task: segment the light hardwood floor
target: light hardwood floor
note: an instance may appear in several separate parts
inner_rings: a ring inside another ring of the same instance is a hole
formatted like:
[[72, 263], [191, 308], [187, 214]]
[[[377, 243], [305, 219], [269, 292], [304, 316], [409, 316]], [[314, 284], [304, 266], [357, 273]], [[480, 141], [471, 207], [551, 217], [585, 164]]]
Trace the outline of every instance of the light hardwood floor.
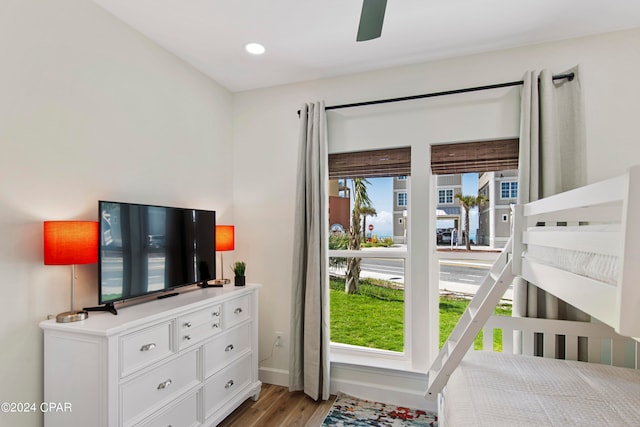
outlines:
[[232, 426], [241, 427], [295, 427], [299, 426], [314, 427], [320, 427], [335, 399], [334, 395], [327, 401], [315, 401], [302, 392], [289, 393], [288, 388], [269, 384], [263, 384], [259, 399], [255, 402], [251, 399], [247, 400], [224, 420], [218, 427], [228, 427]]

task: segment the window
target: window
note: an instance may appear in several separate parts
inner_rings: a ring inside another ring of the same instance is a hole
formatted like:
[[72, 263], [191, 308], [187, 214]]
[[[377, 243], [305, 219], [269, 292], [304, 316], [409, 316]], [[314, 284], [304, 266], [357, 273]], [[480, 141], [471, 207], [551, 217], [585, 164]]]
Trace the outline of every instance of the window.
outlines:
[[400, 192], [398, 193], [397, 194], [397, 205], [400, 206], [407, 206], [407, 193], [405, 192]]
[[501, 182], [501, 198], [505, 199], [508, 198], [517, 198], [517, 194], [518, 184], [516, 181], [503, 181], [505, 182]]
[[[408, 336], [405, 305], [405, 292], [409, 287], [405, 272], [407, 255], [405, 209], [395, 209], [407, 206], [410, 183], [410, 149], [400, 149], [347, 153], [341, 153], [339, 158], [329, 155], [329, 212], [336, 218], [346, 218], [340, 222], [343, 230], [359, 229], [360, 233], [355, 240], [348, 230], [343, 232], [335, 226], [329, 236], [330, 318], [331, 359], [340, 361], [343, 357], [351, 361], [353, 357], [368, 359], [366, 363], [386, 366], [390, 360], [402, 363], [408, 359], [405, 337]], [[369, 202], [359, 205], [360, 217], [354, 217], [357, 193], [361, 197], [365, 192]], [[357, 294], [352, 294], [355, 289], [349, 286], [357, 276]], [[346, 187], [350, 191], [338, 192]], [[380, 313], [374, 317], [370, 313]], [[360, 241], [354, 245], [353, 240]]]
[[454, 199], [453, 196], [453, 189], [440, 189], [442, 190], [438, 190], [438, 204], [452, 204]]

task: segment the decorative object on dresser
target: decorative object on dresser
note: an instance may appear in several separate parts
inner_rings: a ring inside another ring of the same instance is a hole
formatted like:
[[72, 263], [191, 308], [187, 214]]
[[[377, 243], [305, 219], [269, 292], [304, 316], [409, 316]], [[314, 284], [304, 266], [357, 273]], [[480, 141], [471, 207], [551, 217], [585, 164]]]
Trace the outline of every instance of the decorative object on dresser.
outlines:
[[56, 315], [56, 321], [60, 323], [66, 323], [84, 320], [89, 316], [85, 310], [76, 310], [74, 301], [76, 264], [98, 263], [98, 222], [88, 221], [44, 221], [44, 265], [71, 265], [71, 286], [70, 311]]
[[246, 282], [246, 278], [245, 274], [246, 268], [246, 263], [242, 261], [237, 261], [232, 265], [232, 269], [234, 273], [234, 282], [235, 286], [244, 286]]
[[234, 243], [235, 227], [232, 225], [216, 225], [215, 230], [216, 252], [220, 252], [220, 261], [221, 279], [217, 279], [213, 282], [216, 284], [229, 284], [230, 280], [224, 278], [223, 251], [230, 251], [234, 250]]
[[[72, 412], [44, 413], [46, 426], [122, 426], [179, 425], [183, 426], [216, 425], [250, 397], [257, 401], [262, 385], [258, 378], [258, 285], [249, 284], [244, 287], [196, 288], [173, 297], [120, 308], [118, 317], [103, 313], [94, 314], [84, 322], [72, 324], [60, 324], [50, 320], [41, 322], [40, 326], [44, 331], [44, 402], [70, 402]], [[84, 354], [80, 360], [76, 354]]]

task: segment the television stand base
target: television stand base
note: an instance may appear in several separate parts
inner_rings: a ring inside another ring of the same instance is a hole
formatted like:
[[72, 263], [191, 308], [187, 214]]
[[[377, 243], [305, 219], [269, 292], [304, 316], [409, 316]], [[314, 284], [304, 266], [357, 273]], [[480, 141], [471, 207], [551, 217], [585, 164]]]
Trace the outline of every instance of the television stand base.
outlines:
[[88, 311], [107, 311], [115, 315], [117, 315], [118, 314], [116, 309], [114, 303], [110, 302], [112, 303], [106, 303], [104, 306], [90, 307], [83, 308], [83, 310]]
[[202, 288], [217, 287], [223, 287], [223, 284], [216, 281], [213, 283], [204, 282], [198, 283], [198, 286]]

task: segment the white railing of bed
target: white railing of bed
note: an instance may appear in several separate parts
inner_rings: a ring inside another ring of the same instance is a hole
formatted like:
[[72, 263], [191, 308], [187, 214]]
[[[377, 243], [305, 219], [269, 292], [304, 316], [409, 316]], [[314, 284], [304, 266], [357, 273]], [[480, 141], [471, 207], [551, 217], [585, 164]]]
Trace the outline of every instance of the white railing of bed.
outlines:
[[[640, 166], [634, 166], [624, 175], [552, 196], [514, 208], [513, 260], [512, 265], [514, 274], [523, 278], [614, 328], [621, 335], [640, 338]], [[592, 265], [602, 265], [605, 271], [589, 271]], [[564, 258], [570, 261], [568, 266], [559, 261]], [[546, 254], [548, 258], [541, 258], [539, 254]]]
[[[482, 348], [477, 351], [497, 351], [494, 347], [498, 331], [501, 331], [501, 351], [506, 353], [527, 355], [532, 356], [536, 355], [536, 340], [541, 341], [542, 357], [557, 358], [568, 360], [580, 360], [578, 356], [580, 346], [586, 346], [586, 357], [582, 361], [636, 369], [640, 368], [640, 343], [633, 339], [619, 335], [610, 326], [596, 322], [569, 321], [565, 320], [511, 317], [494, 315], [489, 318], [483, 327]], [[564, 340], [557, 340], [558, 336], [562, 336]]]

